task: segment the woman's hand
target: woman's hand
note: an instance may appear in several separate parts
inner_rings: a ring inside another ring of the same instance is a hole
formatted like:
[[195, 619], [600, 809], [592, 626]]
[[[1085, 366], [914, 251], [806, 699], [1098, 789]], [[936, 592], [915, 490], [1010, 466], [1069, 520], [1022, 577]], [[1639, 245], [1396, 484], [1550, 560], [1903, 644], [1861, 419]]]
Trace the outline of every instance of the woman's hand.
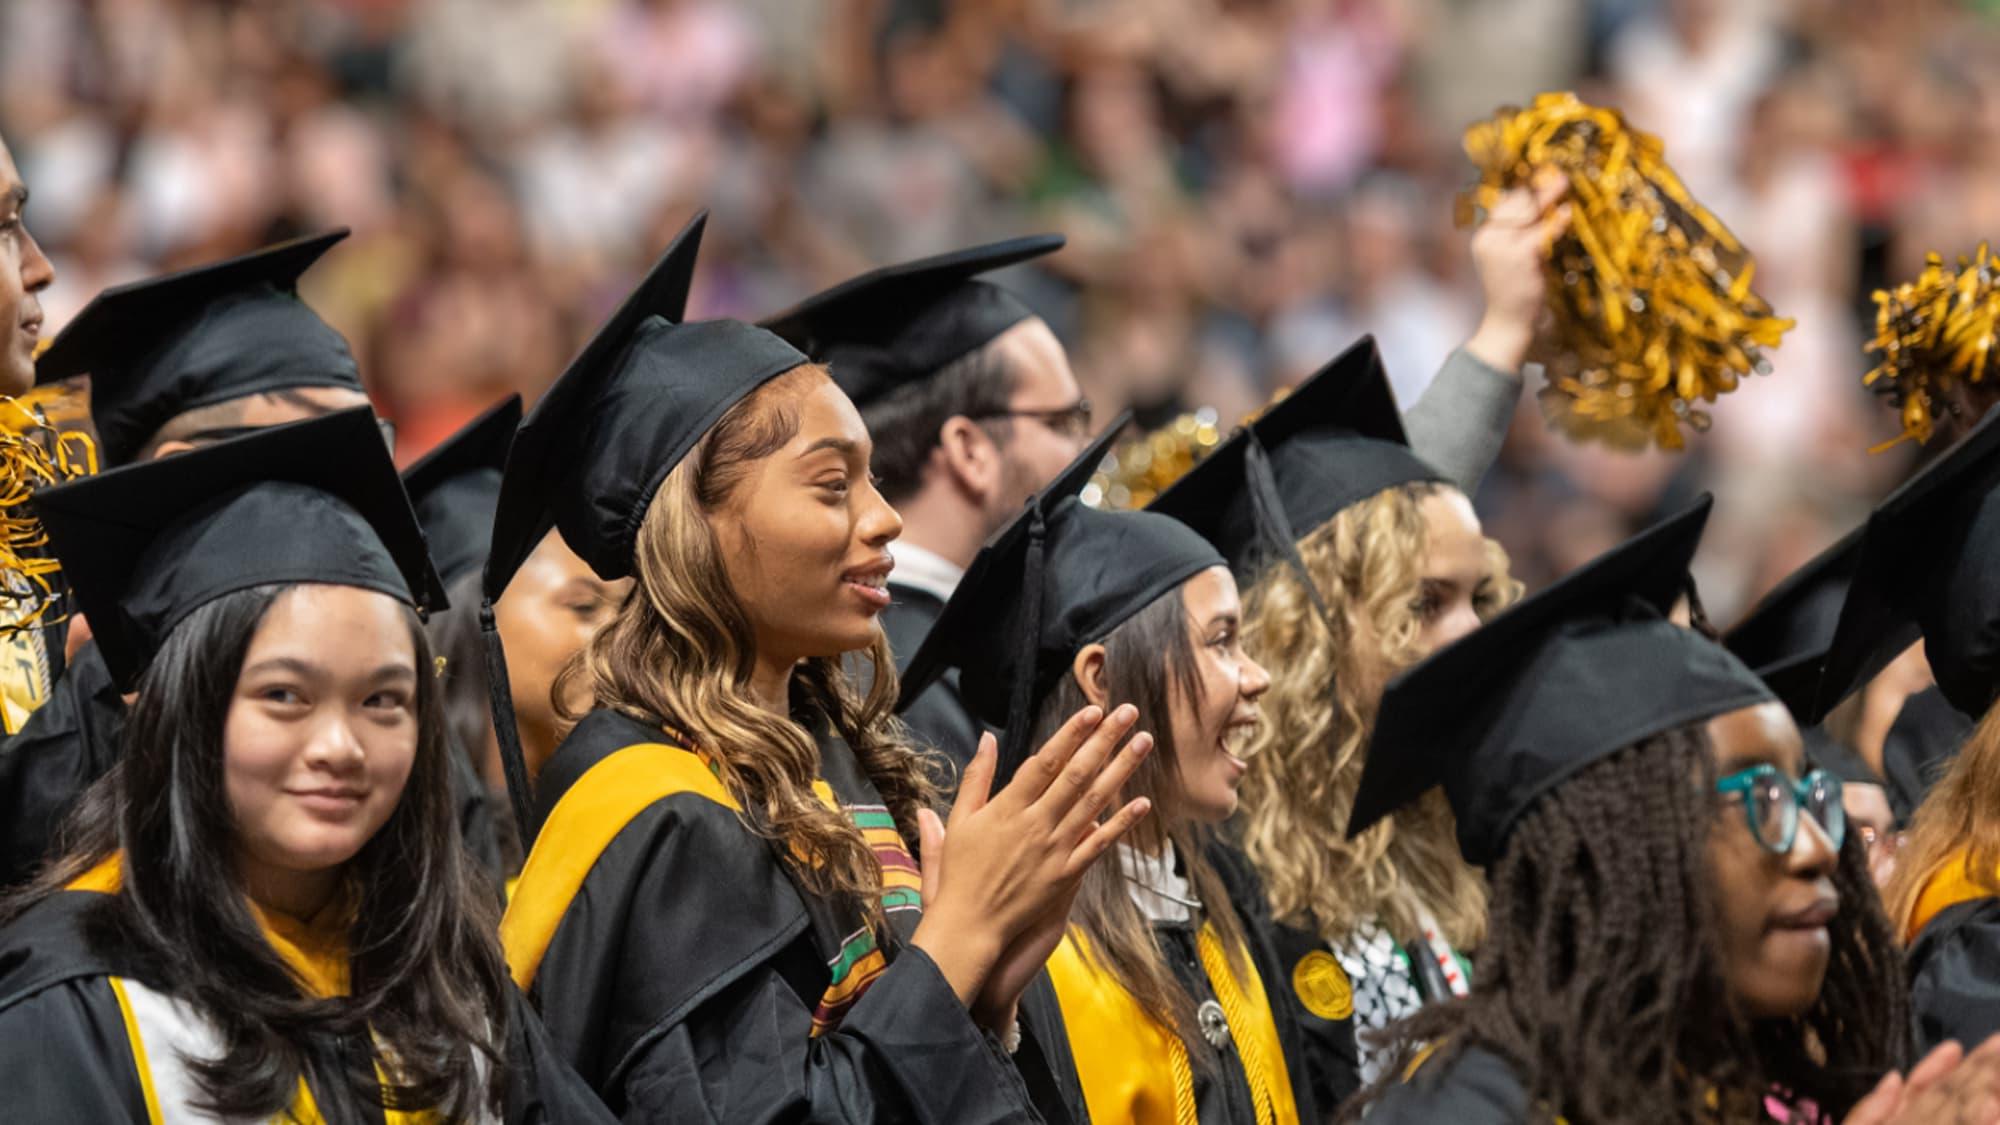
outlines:
[[1949, 1042], [1935, 1049], [1910, 1071], [1907, 1078], [1892, 1072], [1850, 1112], [1843, 1125], [1995, 1125], [2000, 1122], [2000, 1035], [1995, 1035], [1967, 1056], [1958, 1044]]
[[1486, 365], [1502, 371], [1518, 372], [1527, 358], [1546, 305], [1544, 266], [1552, 242], [1567, 230], [1572, 217], [1569, 205], [1560, 202], [1569, 185], [1566, 177], [1550, 168], [1536, 176], [1531, 187], [1520, 187], [1504, 192], [1471, 238], [1471, 249], [1485, 304], [1482, 321], [1465, 349]]
[[1084, 872], [1149, 810], [1149, 802], [1137, 798], [1100, 821], [1154, 742], [1142, 731], [1119, 745], [1138, 717], [1129, 704], [1105, 717], [1099, 707], [1084, 708], [1018, 769], [1012, 781], [997, 794], [990, 794], [998, 750], [991, 735], [985, 737], [962, 779], [948, 827], [926, 814], [922, 852], [925, 916], [911, 942], [932, 957], [967, 1008], [1003, 1027], [1020, 993], [1061, 938], [1068, 911]]

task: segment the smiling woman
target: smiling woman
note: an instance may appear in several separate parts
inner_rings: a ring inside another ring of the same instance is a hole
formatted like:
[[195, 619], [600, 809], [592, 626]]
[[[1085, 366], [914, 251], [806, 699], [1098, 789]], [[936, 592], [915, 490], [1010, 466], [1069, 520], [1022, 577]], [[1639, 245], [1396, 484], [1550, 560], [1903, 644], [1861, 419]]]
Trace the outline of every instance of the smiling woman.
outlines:
[[449, 1121], [605, 1120], [602, 1107], [542, 1044], [540, 1027], [505, 981], [491, 897], [459, 839], [440, 699], [419, 611], [442, 606], [438, 578], [369, 411], [362, 408], [96, 477], [37, 496], [54, 545], [72, 574], [118, 688], [134, 693], [118, 766], [89, 791], [67, 826], [63, 856], [0, 910], [0, 1063], [15, 1073], [9, 1111], [50, 1123], [244, 1119], [361, 1120], [385, 1103], [427, 1108]]

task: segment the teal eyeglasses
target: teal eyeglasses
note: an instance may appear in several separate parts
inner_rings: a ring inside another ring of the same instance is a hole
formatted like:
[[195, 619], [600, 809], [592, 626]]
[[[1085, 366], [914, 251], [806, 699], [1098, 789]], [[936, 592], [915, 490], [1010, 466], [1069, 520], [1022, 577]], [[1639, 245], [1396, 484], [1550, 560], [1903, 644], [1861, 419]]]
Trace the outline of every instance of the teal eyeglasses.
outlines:
[[1767, 762], [1732, 773], [1716, 782], [1716, 791], [1726, 796], [1740, 796], [1750, 834], [1763, 848], [1779, 856], [1790, 853], [1796, 838], [1801, 807], [1813, 817], [1837, 852], [1844, 839], [1846, 824], [1840, 779], [1817, 768], [1795, 781]]

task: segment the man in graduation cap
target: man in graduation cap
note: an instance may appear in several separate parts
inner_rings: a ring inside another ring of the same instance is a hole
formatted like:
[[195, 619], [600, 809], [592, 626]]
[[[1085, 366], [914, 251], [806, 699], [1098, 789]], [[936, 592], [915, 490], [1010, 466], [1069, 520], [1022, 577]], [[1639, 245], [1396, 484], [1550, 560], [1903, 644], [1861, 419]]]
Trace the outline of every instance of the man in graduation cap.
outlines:
[[[32, 371], [37, 385], [86, 374], [91, 377], [91, 416], [103, 469], [185, 451], [269, 427], [368, 404], [348, 343], [297, 295], [298, 280], [348, 232], [343, 230], [271, 246], [239, 257], [106, 290], [91, 301], [51, 344]], [[58, 821], [84, 787], [110, 767], [124, 705], [96, 647], [87, 641], [63, 670], [46, 699], [0, 752], [0, 887], [16, 883], [38, 862]]]
[[38, 295], [52, 284], [55, 276], [53, 267], [25, 225], [24, 213], [30, 196], [5, 142], [0, 138], [0, 395], [21, 396], [34, 384], [34, 357], [43, 320]]
[[[896, 602], [881, 617], [900, 665], [907, 665], [980, 547], [1081, 449], [1092, 428], [1090, 411], [1059, 339], [1025, 302], [982, 275], [1051, 254], [1065, 244], [1060, 235], [1039, 235], [999, 242], [879, 269], [832, 287], [763, 323], [827, 367], [860, 410], [876, 446], [873, 464], [885, 496], [905, 519], [889, 589]], [[1497, 455], [1523, 381], [1522, 368], [1544, 305], [1541, 257], [1568, 217], [1554, 207], [1564, 185], [1557, 177], [1536, 191], [1510, 193], [1474, 239], [1474, 254], [1486, 300], [1486, 315], [1475, 335], [1449, 359], [1406, 419], [1414, 446], [1469, 493]], [[961, 763], [970, 760], [980, 729], [957, 692], [955, 671], [905, 713], [916, 734]]]

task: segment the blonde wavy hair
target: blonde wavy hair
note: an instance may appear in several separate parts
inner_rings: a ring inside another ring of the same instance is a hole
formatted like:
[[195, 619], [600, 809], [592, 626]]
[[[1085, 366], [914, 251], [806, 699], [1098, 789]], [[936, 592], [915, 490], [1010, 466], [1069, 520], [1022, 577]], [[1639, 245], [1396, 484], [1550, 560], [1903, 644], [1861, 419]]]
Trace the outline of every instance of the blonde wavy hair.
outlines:
[[[1328, 612], [1321, 616], [1294, 565], [1269, 566], [1245, 595], [1245, 645], [1273, 677], [1262, 703], [1263, 719], [1247, 748], [1249, 769], [1241, 785], [1245, 851], [1261, 874], [1277, 919], [1335, 941], [1378, 918], [1399, 942], [1421, 936], [1418, 907], [1428, 908], [1453, 946], [1470, 949], [1483, 937], [1486, 904], [1483, 880], [1458, 854], [1454, 818], [1441, 792], [1436, 790], [1350, 841], [1346, 829], [1379, 699], [1376, 694], [1390, 675], [1418, 661], [1422, 623], [1417, 608], [1428, 538], [1421, 502], [1450, 486], [1421, 482], [1393, 487], [1348, 507], [1298, 542], [1299, 555]], [[1487, 569], [1493, 588], [1482, 618], [1519, 598], [1504, 549], [1486, 540]]]
[[1967, 881], [1986, 894], [2000, 895], [2000, 706], [1986, 712], [1953, 761], [1916, 810], [1899, 852], [1893, 874], [1882, 895], [1899, 939], [1907, 939], [1921, 898], [1931, 883], [1954, 864]]
[[729, 791], [743, 803], [745, 824], [759, 836], [782, 843], [797, 878], [814, 893], [853, 900], [880, 927], [881, 868], [875, 854], [848, 816], [822, 802], [812, 788], [821, 764], [814, 729], [828, 726], [848, 742], [914, 851], [918, 811], [936, 800], [923, 757], [908, 744], [893, 711], [898, 689], [887, 641], [878, 629], [867, 651], [875, 673], [864, 696], [848, 678], [837, 655], [801, 661], [791, 676], [791, 716], [777, 716], [759, 706], [748, 688], [756, 654], [753, 626], [728, 575], [713, 520], [732, 518], [732, 501], [754, 463], [784, 447], [799, 431], [799, 397], [828, 377], [822, 366], [804, 365], [775, 378], [732, 407], [665, 479], [645, 512], [636, 541], [636, 587], [618, 612], [566, 666], [554, 686], [556, 700], [575, 699], [570, 685], [587, 686], [591, 704], [680, 732], [704, 755]]

